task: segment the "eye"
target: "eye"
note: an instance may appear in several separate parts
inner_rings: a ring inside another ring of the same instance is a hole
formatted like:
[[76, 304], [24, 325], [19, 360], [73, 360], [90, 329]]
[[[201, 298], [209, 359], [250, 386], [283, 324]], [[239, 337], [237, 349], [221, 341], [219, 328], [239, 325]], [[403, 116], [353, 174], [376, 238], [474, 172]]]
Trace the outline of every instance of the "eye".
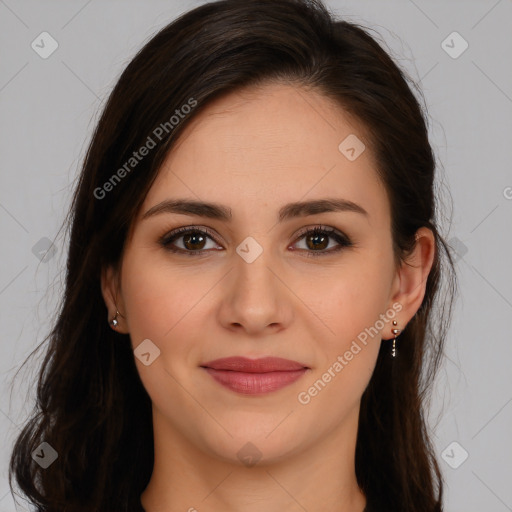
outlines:
[[[309, 257], [323, 256], [338, 252], [344, 248], [353, 246], [352, 241], [347, 236], [333, 228], [318, 226], [311, 229], [307, 229], [300, 234], [298, 240], [304, 239], [306, 245], [306, 249], [300, 249], [306, 251], [306, 255]], [[325, 250], [329, 245], [329, 239], [336, 241], [339, 245], [329, 250]]]
[[[160, 243], [165, 249], [175, 253], [181, 253], [189, 256], [207, 252], [204, 250], [207, 238], [208, 239], [215, 241], [213, 236], [208, 229], [201, 229], [191, 226], [187, 227], [179, 228], [171, 232], [160, 239]], [[180, 239], [182, 240], [183, 247], [175, 248], [175, 241]]]
[[[159, 243], [167, 250], [174, 253], [180, 253], [189, 256], [198, 255], [206, 252], [208, 239], [216, 243], [215, 236], [206, 228], [198, 228], [191, 226], [176, 229], [160, 239]], [[347, 236], [333, 228], [317, 226], [312, 229], [305, 229], [299, 234], [297, 241], [304, 239], [306, 247], [299, 250], [305, 251], [306, 255], [314, 257], [331, 254], [339, 251], [344, 248], [353, 246], [353, 244]], [[328, 250], [324, 250], [330, 245], [328, 240], [334, 240], [338, 245]], [[178, 245], [175, 241], [181, 241], [182, 248]], [[220, 249], [213, 248], [215, 251]]]

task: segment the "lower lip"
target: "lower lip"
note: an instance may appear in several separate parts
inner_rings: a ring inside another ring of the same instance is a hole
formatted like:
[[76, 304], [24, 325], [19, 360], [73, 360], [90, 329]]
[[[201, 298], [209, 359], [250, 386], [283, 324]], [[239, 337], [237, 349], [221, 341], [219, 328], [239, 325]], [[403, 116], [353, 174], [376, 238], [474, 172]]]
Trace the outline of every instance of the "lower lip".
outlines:
[[252, 373], [224, 370], [217, 370], [209, 368], [204, 369], [218, 382], [222, 385], [236, 392], [249, 395], [263, 394], [276, 391], [298, 380], [307, 370], [306, 368], [292, 371], [277, 371], [265, 373]]

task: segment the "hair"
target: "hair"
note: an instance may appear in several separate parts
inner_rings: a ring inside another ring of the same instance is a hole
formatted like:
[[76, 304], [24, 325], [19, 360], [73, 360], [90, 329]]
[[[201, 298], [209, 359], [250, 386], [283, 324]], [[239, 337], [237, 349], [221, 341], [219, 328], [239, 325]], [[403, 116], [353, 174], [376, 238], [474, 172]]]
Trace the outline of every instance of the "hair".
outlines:
[[[101, 271], [109, 265], [119, 269], [130, 228], [164, 160], [185, 127], [216, 97], [246, 87], [282, 82], [318, 92], [335, 102], [364, 127], [380, 179], [384, 182], [391, 208], [391, 233], [396, 261], [402, 263], [415, 245], [415, 232], [423, 226], [432, 230], [435, 241], [435, 255], [422, 304], [399, 338], [399, 357], [390, 358], [387, 344], [382, 342], [373, 376], [362, 395], [355, 458], [356, 479], [368, 502], [368, 510], [392, 510], [396, 512], [433, 512], [442, 510], [443, 482], [430, 437], [425, 414], [434, 376], [439, 369], [457, 285], [452, 255], [440, 232], [435, 181], [436, 160], [428, 138], [428, 117], [413, 91], [419, 88], [395, 63], [366, 27], [335, 18], [319, 0], [223, 0], [202, 5], [181, 15], [151, 38], [124, 69], [105, 105], [90, 142], [66, 219], [69, 240], [65, 287], [55, 325], [37, 349], [47, 342], [46, 353], [38, 377], [35, 409], [16, 440], [10, 460], [9, 481], [12, 492], [12, 478], [38, 511], [53, 512], [105, 511], [130, 512], [141, 510], [140, 497], [149, 481], [154, 465], [151, 401], [139, 378], [128, 335], [116, 333], [107, 324], [107, 309], [101, 293]], [[58, 459], [44, 470], [30, 456], [43, 441], [48, 443], [58, 452]], [[156, 146], [135, 163], [129, 158], [151, 139]]]

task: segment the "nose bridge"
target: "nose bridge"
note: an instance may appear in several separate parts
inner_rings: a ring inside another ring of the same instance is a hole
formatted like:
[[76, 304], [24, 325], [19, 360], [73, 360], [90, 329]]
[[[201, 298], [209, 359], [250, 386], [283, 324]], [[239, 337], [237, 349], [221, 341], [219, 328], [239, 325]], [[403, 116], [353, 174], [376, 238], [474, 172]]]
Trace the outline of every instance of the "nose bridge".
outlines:
[[[276, 263], [272, 255], [273, 251], [269, 246], [271, 236], [264, 237], [262, 236], [258, 237], [259, 241], [255, 238], [250, 236], [240, 243], [236, 249], [237, 257], [234, 262], [235, 267], [234, 278], [236, 282], [237, 289], [243, 294], [249, 293], [252, 295], [264, 294], [268, 295], [270, 291], [274, 292], [276, 278], [270, 270]], [[265, 298], [270, 301], [271, 296]]]
[[271, 238], [262, 236], [258, 238], [261, 243], [252, 237], [248, 237], [237, 246], [228, 288], [225, 306], [229, 307], [223, 311], [229, 314], [223, 318], [230, 324], [241, 324], [246, 330], [255, 332], [268, 326], [288, 322], [281, 316], [286, 309], [285, 303], [286, 299], [282, 284], [275, 274], [279, 273], [277, 269], [277, 260], [272, 249], [264, 246], [268, 244]]

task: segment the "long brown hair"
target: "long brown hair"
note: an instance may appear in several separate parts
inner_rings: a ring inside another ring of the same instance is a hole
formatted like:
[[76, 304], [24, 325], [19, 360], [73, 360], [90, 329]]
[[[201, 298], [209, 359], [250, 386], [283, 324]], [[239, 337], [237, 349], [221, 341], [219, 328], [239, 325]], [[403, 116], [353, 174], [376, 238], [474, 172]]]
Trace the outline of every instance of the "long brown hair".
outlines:
[[[333, 17], [319, 0], [224, 0], [199, 6], [170, 23], [145, 44], [122, 73], [105, 106], [90, 143], [65, 225], [69, 227], [69, 248], [65, 288], [57, 321], [44, 341], [46, 353], [38, 379], [36, 408], [16, 441], [10, 462], [9, 483], [14, 477], [20, 489], [41, 512], [130, 512], [141, 510], [140, 496], [148, 483], [153, 469], [153, 437], [150, 399], [139, 378], [128, 336], [113, 332], [107, 324], [107, 310], [101, 294], [100, 279], [102, 269], [110, 264], [118, 267], [130, 227], [165, 158], [185, 126], [216, 96], [249, 85], [280, 81], [315, 88], [361, 121], [368, 131], [381, 178], [386, 187], [391, 207], [393, 243], [396, 260], [401, 262], [415, 244], [415, 232], [424, 225], [435, 233], [436, 255], [421, 306], [400, 337], [400, 358], [390, 359], [387, 344], [382, 344], [373, 376], [362, 397], [355, 465], [357, 480], [371, 507], [398, 512], [433, 512], [442, 510], [443, 482], [424, 417], [430, 386], [440, 363], [456, 287], [456, 277], [450, 252], [438, 229], [438, 198], [435, 188], [435, 158], [428, 137], [428, 117], [413, 91], [415, 86], [366, 28]], [[58, 453], [58, 459], [45, 470], [30, 456], [44, 440]], [[133, 152], [148, 144], [148, 136], [155, 145], [144, 158], [132, 162]]]

